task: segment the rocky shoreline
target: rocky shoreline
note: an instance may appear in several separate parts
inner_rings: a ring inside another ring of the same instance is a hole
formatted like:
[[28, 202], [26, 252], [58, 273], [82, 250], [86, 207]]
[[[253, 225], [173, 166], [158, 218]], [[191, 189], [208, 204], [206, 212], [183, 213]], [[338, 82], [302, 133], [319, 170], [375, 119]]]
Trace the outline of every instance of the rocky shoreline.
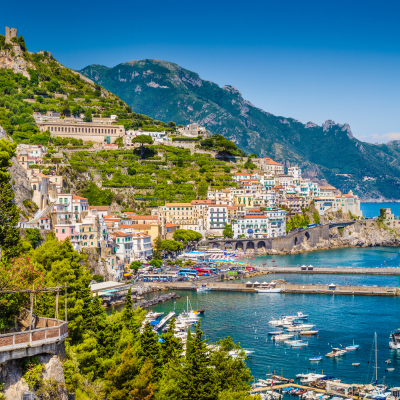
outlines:
[[324, 250], [346, 248], [353, 247], [351, 248], [382, 247], [400, 247], [400, 231], [393, 229], [387, 229], [376, 226], [363, 226], [357, 231], [353, 224], [342, 229], [334, 228], [330, 233], [328, 241], [320, 238], [319, 242], [313, 245], [307, 242], [302, 243], [293, 247], [290, 251], [282, 251], [274, 249], [266, 250], [260, 254], [260, 253], [254, 255], [256, 256], [267, 255], [284, 255], [297, 254], [320, 250]]

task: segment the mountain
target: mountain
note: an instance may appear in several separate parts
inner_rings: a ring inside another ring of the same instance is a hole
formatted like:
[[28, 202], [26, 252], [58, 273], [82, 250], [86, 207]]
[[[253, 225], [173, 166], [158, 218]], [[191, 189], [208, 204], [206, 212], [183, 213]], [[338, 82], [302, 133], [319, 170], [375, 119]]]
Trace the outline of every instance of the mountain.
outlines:
[[292, 118], [273, 115], [255, 106], [243, 98], [239, 90], [229, 85], [222, 87], [212, 82], [203, 80], [194, 72], [185, 69], [176, 64], [164, 61], [147, 59], [138, 61], [130, 61], [111, 68], [99, 65], [90, 65], [79, 72], [120, 97], [136, 112], [146, 114], [157, 120], [167, 121], [172, 120], [179, 124], [194, 122], [205, 125], [211, 133], [220, 133], [237, 144], [242, 150], [262, 157], [267, 156], [288, 164], [297, 164], [302, 167], [306, 176], [322, 181], [326, 181], [345, 192], [351, 189], [364, 200], [400, 200], [400, 147], [398, 143], [392, 142], [385, 145], [375, 145], [359, 141], [353, 137], [349, 124], [339, 124], [328, 119], [321, 127], [311, 122], [304, 124]]

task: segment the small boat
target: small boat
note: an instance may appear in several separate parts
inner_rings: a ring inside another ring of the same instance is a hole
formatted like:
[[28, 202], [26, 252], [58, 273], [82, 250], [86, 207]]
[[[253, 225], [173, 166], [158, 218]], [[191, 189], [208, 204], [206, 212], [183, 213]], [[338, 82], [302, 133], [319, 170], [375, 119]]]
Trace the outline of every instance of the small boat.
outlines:
[[301, 347], [308, 346], [308, 342], [304, 342], [300, 341], [302, 342], [292, 343], [291, 346], [294, 347]]
[[277, 262], [274, 260], [272, 260], [272, 262]]
[[389, 359], [385, 361], [385, 363], [390, 364], [391, 362], [391, 360]]
[[316, 357], [311, 357], [310, 356], [309, 361], [318, 361], [316, 362], [323, 360], [323, 357], [322, 356], [318, 356]]
[[268, 333], [270, 335], [279, 335], [283, 333], [283, 331], [273, 331]]
[[361, 364], [359, 363], [352, 363], [352, 366], [358, 366]]
[[306, 331], [300, 331], [300, 335], [315, 335], [319, 332], [316, 330], [310, 330]]
[[205, 310], [196, 310], [198, 314], [204, 314], [205, 312]]
[[281, 334], [279, 335], [275, 335], [273, 336], [273, 340], [278, 341], [283, 341], [290, 338], [294, 336], [295, 335]]
[[296, 320], [303, 319], [308, 319], [308, 315], [303, 314], [302, 312], [297, 312], [296, 315], [292, 316], [284, 316], [285, 318], [294, 320], [298, 319]]
[[257, 289], [256, 288], [257, 293], [280, 293], [282, 290], [282, 288], [268, 287], [269, 288]]
[[390, 372], [394, 370], [394, 368], [387, 368], [387, 371], [391, 371]]
[[359, 345], [355, 345], [354, 343], [354, 339], [353, 341], [353, 345], [348, 346], [347, 345], [346, 350], [350, 350], [350, 351], [354, 350], [358, 350], [360, 346]]
[[328, 357], [332, 357], [330, 358], [342, 356], [346, 354], [346, 350], [345, 350], [338, 348], [332, 348], [332, 351], [329, 353], [325, 355]]
[[202, 287], [198, 287], [197, 290], [197, 292], [204, 292], [211, 291], [211, 288], [207, 287], [206, 285], [202, 285]]

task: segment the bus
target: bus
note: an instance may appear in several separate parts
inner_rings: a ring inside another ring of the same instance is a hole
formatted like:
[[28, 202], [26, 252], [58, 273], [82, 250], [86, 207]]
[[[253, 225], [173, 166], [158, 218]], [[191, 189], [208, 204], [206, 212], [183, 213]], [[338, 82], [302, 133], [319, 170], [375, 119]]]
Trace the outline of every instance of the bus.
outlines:
[[173, 275], [169, 274], [170, 275], [156, 274], [152, 274], [148, 275], [144, 275], [143, 278], [143, 282], [172, 282], [173, 280]]
[[316, 224], [309, 224], [308, 223], [307, 228], [312, 228], [316, 226]]
[[193, 269], [181, 269], [178, 271], [178, 275], [181, 275], [186, 276], [187, 274], [191, 274], [197, 276], [197, 270]]
[[211, 275], [216, 274], [216, 268], [198, 267], [196, 269], [199, 275], [204, 275], [208, 276]]

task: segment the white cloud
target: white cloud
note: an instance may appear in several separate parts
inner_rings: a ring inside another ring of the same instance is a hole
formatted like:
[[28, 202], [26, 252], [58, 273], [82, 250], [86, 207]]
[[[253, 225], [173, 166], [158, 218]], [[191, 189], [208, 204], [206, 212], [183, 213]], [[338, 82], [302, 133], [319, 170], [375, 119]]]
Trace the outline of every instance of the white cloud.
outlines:
[[386, 143], [392, 140], [400, 140], [400, 132], [389, 132], [391, 133], [381, 134], [383, 135], [375, 134], [374, 134], [368, 137], [370, 140], [368, 141], [382, 143]]

